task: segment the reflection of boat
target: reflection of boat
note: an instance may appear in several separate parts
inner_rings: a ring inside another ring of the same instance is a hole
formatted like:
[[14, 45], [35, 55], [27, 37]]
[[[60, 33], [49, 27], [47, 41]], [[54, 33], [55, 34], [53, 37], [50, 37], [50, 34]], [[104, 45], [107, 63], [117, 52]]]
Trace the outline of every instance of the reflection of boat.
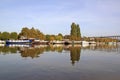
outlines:
[[0, 48], [1, 47], [5, 46], [5, 44], [0, 44]]
[[6, 44], [6, 46], [11, 47], [30, 47], [32, 45], [26, 44]]
[[6, 44], [22, 44], [31, 43], [33, 41], [31, 40], [6, 40]]
[[0, 39], [0, 44], [1, 48], [3, 46], [5, 46], [5, 41], [1, 40]]
[[5, 44], [5, 41], [1, 40], [0, 39], [0, 44]]

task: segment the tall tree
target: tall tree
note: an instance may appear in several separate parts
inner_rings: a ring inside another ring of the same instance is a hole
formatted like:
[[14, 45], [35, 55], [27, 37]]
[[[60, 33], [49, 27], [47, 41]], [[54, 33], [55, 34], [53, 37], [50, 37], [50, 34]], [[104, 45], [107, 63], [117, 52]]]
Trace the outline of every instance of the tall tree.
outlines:
[[76, 27], [77, 29], [77, 40], [80, 40], [81, 38], [81, 34], [79, 25], [78, 23]]
[[79, 25], [74, 23], [73, 22], [71, 26], [71, 30], [70, 37], [71, 35], [71, 40], [79, 40], [81, 36], [80, 29]]
[[76, 25], [75, 23], [72, 23], [71, 28], [71, 36], [77, 36], [77, 32]]

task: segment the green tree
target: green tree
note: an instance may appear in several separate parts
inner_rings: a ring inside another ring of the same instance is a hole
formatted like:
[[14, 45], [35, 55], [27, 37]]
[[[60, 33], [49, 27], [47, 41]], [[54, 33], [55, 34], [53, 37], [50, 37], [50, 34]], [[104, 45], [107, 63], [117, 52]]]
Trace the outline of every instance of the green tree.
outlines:
[[56, 36], [56, 40], [62, 41], [60, 40], [62, 40], [62, 36], [58, 35]]
[[10, 35], [10, 39], [14, 39], [14, 40], [18, 39], [18, 34], [16, 32], [12, 32]]
[[55, 40], [55, 35], [50, 35], [50, 41], [51, 41]]
[[49, 41], [50, 41], [50, 35], [46, 35], [46, 40]]
[[72, 23], [71, 28], [70, 37], [71, 35], [71, 40], [80, 40], [81, 36], [80, 28], [78, 24]]
[[30, 29], [26, 27], [24, 28], [22, 28], [21, 32], [19, 36], [19, 37], [23, 36], [27, 38], [35, 38], [43, 40], [45, 39], [45, 35], [41, 32], [39, 31], [41, 30], [36, 29], [33, 27]]
[[7, 40], [11, 37], [10, 36], [9, 32], [3, 32], [1, 35], [1, 39], [3, 40]]
[[59, 34], [55, 36], [55, 39], [60, 41], [63, 40], [63, 36], [60, 32]]
[[30, 34], [31, 35], [30, 31], [27, 27], [23, 27], [25, 28], [22, 28], [21, 33], [20, 32], [19, 37], [24, 36], [24, 37], [29, 38]]
[[63, 38], [63, 35], [60, 33], [57, 35], [60, 36]]
[[81, 38], [81, 34], [79, 25], [77, 23], [76, 29], [77, 27], [77, 39], [80, 40]]
[[2, 33], [0, 31], [0, 41], [2, 38]]
[[76, 25], [75, 23], [72, 23], [71, 28], [71, 36], [77, 36], [77, 32]]

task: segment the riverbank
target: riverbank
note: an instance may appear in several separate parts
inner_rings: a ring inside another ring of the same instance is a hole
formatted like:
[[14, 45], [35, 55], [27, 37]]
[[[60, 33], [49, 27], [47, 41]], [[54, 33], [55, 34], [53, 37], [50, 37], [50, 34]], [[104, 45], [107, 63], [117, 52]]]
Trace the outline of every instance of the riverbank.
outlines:
[[30, 40], [31, 41], [27, 40], [5, 40], [7, 41], [0, 40], [0, 46], [4, 46], [17, 47], [24, 47], [37, 46], [37, 47], [43, 45], [43, 46], [46, 45], [78, 45], [83, 47], [87, 47], [93, 45], [98, 45], [96, 46], [103, 45], [111, 45], [115, 46], [116, 45], [120, 45], [120, 42], [116, 43], [118, 42], [106, 42], [108, 43], [104, 42], [100, 42], [90, 41], [91, 42], [85, 41], [67, 41], [69, 40], [65, 41], [51, 41], [37, 40], [32, 41]]

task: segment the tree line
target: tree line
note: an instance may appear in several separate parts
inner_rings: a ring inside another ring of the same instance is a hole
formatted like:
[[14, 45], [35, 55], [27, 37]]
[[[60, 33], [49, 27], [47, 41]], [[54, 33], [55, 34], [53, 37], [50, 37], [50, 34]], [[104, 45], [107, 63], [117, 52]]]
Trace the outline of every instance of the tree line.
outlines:
[[6, 32], [0, 32], [0, 40], [6, 40], [11, 39], [15, 40], [18, 39], [18, 35], [17, 32], [10, 32], [12, 33]]
[[[32, 38], [37, 39], [51, 41], [56, 40], [60, 40], [60, 41], [64, 39], [65, 38], [67, 38], [60, 33], [56, 35], [52, 35], [48, 34], [46, 35], [39, 30], [34, 28], [34, 27], [31, 28], [23, 27], [20, 33], [14, 32], [8, 33], [10, 32], [0, 32], [0, 40], [7, 40], [11, 39], [9, 40], [23, 39], [28, 39]], [[66, 39], [76, 40], [80, 40], [81, 39], [81, 35], [80, 28], [78, 24], [72, 23], [71, 28], [71, 32], [69, 36], [70, 37]]]
[[[81, 33], [79, 24], [77, 24], [73, 22], [71, 25], [71, 27], [70, 34], [68, 35], [64, 35], [64, 36], [60, 33], [56, 35], [52, 34], [54, 35], [46, 34], [46, 35], [39, 30], [34, 28], [35, 27], [30, 28], [24, 27], [22, 28], [20, 33], [14, 32], [9, 33], [11, 32], [0, 32], [0, 40], [10, 40], [8, 39], [12, 40], [23, 39], [28, 39], [32, 38], [37, 39], [49, 41], [59, 40], [60, 41], [64, 39], [74, 40], [79, 41], [80, 40], [87, 41], [91, 41], [91, 38], [87, 37], [81, 37]], [[94, 40], [92, 41], [99, 42], [117, 42], [117, 40], [116, 39], [106, 38], [94, 38]]]
[[62, 40], [63, 39], [63, 35], [60, 33], [57, 35], [50, 35], [48, 34], [46, 35], [39, 30], [32, 27], [31, 29], [30, 29], [26, 27], [24, 28], [22, 28], [21, 33], [20, 31], [19, 38], [20, 38], [24, 37], [28, 39], [30, 38], [34, 38], [37, 39], [50, 41], [55, 40]]
[[57, 40], [62, 40], [63, 39], [63, 35], [60, 33], [57, 35], [52, 35], [46, 34], [48, 35], [43, 34], [40, 30], [36, 29], [33, 27], [30, 29], [26, 27], [25, 28], [24, 26], [19, 34], [16, 32], [10, 32], [12, 33], [6, 32], [0, 32], [0, 40], [11, 40], [24, 39], [28, 39], [32, 38], [37, 39], [50, 41]]

